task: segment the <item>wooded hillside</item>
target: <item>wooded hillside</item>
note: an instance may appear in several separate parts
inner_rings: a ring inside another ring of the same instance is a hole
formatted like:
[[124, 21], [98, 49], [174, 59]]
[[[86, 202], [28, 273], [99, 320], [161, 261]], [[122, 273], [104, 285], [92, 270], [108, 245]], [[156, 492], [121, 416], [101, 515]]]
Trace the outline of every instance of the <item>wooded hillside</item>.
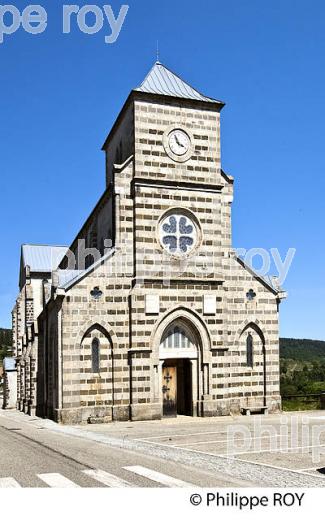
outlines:
[[283, 359], [291, 359], [297, 361], [311, 362], [316, 361], [320, 361], [325, 360], [325, 341], [311, 340], [305, 339], [280, 338], [280, 357]]
[[0, 328], [0, 362], [5, 356], [6, 358], [8, 347], [11, 347], [12, 343], [12, 331], [9, 329], [4, 329]]

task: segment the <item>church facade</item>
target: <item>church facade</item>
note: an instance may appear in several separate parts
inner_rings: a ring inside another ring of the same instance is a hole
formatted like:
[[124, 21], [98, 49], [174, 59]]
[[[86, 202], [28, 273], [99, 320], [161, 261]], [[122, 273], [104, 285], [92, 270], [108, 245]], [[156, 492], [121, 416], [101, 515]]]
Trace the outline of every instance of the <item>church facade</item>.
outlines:
[[22, 247], [20, 275], [20, 292], [13, 311], [13, 331], [18, 373], [17, 409], [68, 424], [122, 420], [141, 420], [160, 419], [165, 416], [187, 415], [204, 417], [264, 411], [276, 412], [282, 408], [279, 387], [279, 341], [278, 322], [280, 301], [287, 295], [271, 279], [258, 277], [232, 250], [231, 211], [233, 196], [233, 178], [222, 170], [220, 154], [220, 113], [225, 104], [200, 93], [157, 61], [141, 85], [131, 92], [103, 146], [106, 157], [106, 189], [92, 213], [71, 245], [59, 247], [26, 245]]

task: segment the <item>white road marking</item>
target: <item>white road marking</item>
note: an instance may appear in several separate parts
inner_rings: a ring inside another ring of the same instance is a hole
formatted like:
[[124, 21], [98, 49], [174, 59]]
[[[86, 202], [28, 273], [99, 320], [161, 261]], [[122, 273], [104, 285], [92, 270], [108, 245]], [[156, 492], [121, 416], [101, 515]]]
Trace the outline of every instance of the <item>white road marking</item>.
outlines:
[[[139, 440], [148, 441], [155, 439], [164, 439], [184, 437], [199, 436], [214, 435], [214, 434], [219, 436], [228, 434], [228, 429], [226, 430], [209, 431], [201, 432], [199, 431], [194, 433], [176, 434], [171, 433], [169, 434], [157, 436], [141, 437], [136, 438], [135, 440]], [[232, 427], [235, 426], [245, 426], [245, 428], [249, 428], [252, 434], [254, 431], [254, 423], [251, 424], [251, 429], [249, 423], [247, 427], [248, 421], [241, 423], [231, 423], [228, 425]]]
[[[309, 473], [305, 473], [304, 470], [301, 470], [297, 468], [290, 468], [283, 466], [278, 466], [266, 463], [252, 461], [248, 459], [238, 457], [238, 458], [235, 459], [240, 461], [247, 462], [248, 462], [257, 466], [259, 466], [271, 468], [283, 471], [296, 473], [297, 474], [303, 474], [319, 478], [323, 478], [325, 477], [319, 474], [312, 475]], [[205, 452], [201, 452], [199, 453], [203, 453]], [[194, 451], [196, 450], [191, 450]]]
[[[299, 450], [302, 450], [302, 454], [303, 453], [309, 453], [309, 450], [316, 448], [325, 447], [325, 445], [321, 444], [319, 445], [301, 446], [289, 447], [272, 449], [252, 450], [244, 451], [240, 452], [234, 451], [230, 454], [233, 456], [242, 455], [254, 454], [265, 453], [283, 453], [281, 452], [287, 453], [292, 450], [294, 451], [296, 450], [299, 454]], [[308, 450], [308, 452], [304, 452], [303, 450]], [[208, 454], [208, 451], [204, 453]]]
[[[319, 465], [315, 467], [313, 467], [301, 469], [297, 470], [300, 472], [304, 472], [317, 471], [320, 469], [320, 465]], [[324, 477], [325, 477], [324, 473], [323, 476]], [[321, 473], [320, 474], [321, 476]]]
[[314, 468], [310, 468], [298, 469], [299, 473], [303, 473], [305, 475], [310, 475], [312, 471], [314, 472], [313, 477], [320, 477], [324, 479], [325, 477], [324, 473], [322, 473], [319, 471], [317, 470], [321, 469], [319, 465], [317, 466], [312, 467]]
[[[220, 443], [227, 444], [227, 439], [223, 440], [218, 440], [204, 441], [192, 442], [179, 444], [167, 445], [171, 447], [191, 446], [198, 445], [211, 444], [215, 444]], [[276, 437], [281, 437], [290, 438], [285, 434], [268, 434], [266, 433], [265, 435], [254, 437], [250, 437], [250, 440], [270, 440]], [[163, 444], [158, 444], [161, 445]]]
[[156, 471], [140, 466], [131, 466], [125, 467], [123, 469], [144, 477], [155, 482], [162, 484], [168, 487], [175, 488], [196, 487], [195, 485], [181, 480], [177, 479]]
[[70, 480], [59, 473], [47, 473], [45, 474], [38, 474], [37, 477], [39, 478], [49, 486], [49, 487], [54, 488], [79, 488], [80, 486]]
[[83, 470], [82, 473], [102, 483], [108, 487], [113, 488], [129, 487], [133, 487], [132, 484], [116, 476], [102, 470], [98, 469], [96, 470]]
[[[266, 467], [283, 471], [288, 472], [292, 472], [296, 474], [302, 474], [299, 469], [295, 469], [278, 466], [266, 463], [259, 462], [239, 457], [235, 459], [243, 462], [247, 462], [255, 466]], [[230, 460], [231, 462], [235, 458], [226, 454], [218, 453], [211, 453], [196, 449], [177, 447], [177, 449], [188, 452], [198, 453], [204, 455], [208, 455], [216, 459]], [[321, 475], [316, 475], [318, 478], [322, 478]], [[311, 476], [309, 473], [305, 475]]]
[[141, 440], [146, 441], [144, 440], [158, 439], [182, 437], [194, 436], [203, 435], [208, 435], [219, 434], [217, 435], [223, 434], [227, 435], [227, 430], [222, 431], [218, 430], [220, 431], [201, 432], [184, 434], [168, 434], [160, 436], [155, 436], [140, 438], [134, 439], [137, 440]]
[[7, 477], [9, 478], [0, 478], [0, 488], [19, 488], [21, 487], [19, 483], [13, 478]]

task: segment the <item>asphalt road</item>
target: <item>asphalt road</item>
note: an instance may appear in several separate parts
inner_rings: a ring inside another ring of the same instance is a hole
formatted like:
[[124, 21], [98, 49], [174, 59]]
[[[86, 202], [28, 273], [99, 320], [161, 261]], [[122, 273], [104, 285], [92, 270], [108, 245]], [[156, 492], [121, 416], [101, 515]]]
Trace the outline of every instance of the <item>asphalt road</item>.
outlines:
[[[102, 425], [62, 426], [48, 420], [26, 416], [20, 412], [0, 410], [0, 487], [20, 486], [25, 487], [173, 487], [266, 487], [270, 486], [287, 487], [325, 487], [325, 415], [322, 411], [269, 416], [213, 418], [209, 419], [183, 418], [137, 423], [114, 423]], [[232, 456], [230, 451], [233, 430], [240, 434], [235, 443], [236, 448]]]
[[19, 419], [19, 414], [14, 418], [0, 413], [0, 487], [88, 487], [189, 487], [193, 486], [206, 487], [226, 487], [251, 486], [252, 482], [237, 479], [192, 467], [188, 465], [168, 461], [155, 457], [108, 446], [86, 439], [81, 439], [51, 431], [41, 426], [39, 421], [25, 420], [23, 415]]

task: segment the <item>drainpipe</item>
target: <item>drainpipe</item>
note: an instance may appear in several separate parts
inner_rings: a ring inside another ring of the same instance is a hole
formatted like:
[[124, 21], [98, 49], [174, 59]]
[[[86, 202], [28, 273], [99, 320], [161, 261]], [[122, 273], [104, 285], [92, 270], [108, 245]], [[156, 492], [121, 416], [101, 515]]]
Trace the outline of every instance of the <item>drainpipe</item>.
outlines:
[[63, 379], [62, 358], [62, 310], [61, 307], [58, 313], [58, 409], [60, 410], [62, 409], [63, 401], [63, 382], [62, 377]]

